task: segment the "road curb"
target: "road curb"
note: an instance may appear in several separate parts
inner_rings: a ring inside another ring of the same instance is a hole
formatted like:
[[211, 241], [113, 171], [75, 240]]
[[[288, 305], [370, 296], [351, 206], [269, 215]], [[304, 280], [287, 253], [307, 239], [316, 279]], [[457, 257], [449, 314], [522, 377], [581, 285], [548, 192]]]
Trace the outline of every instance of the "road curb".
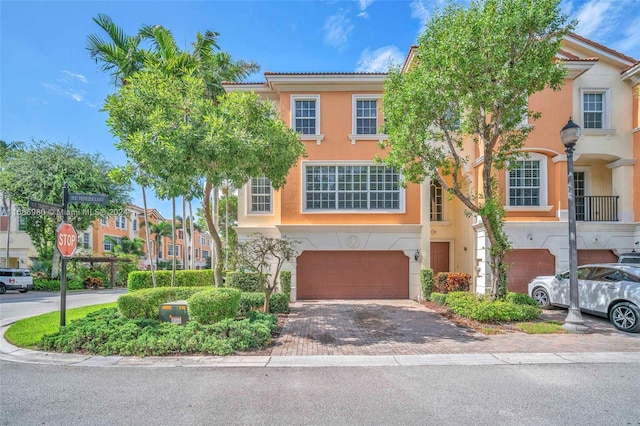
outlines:
[[640, 352], [565, 353], [512, 353], [456, 354], [394, 355], [330, 355], [296, 356], [185, 356], [150, 357], [101, 356], [44, 352], [15, 347], [3, 337], [8, 326], [3, 326], [0, 330], [0, 360], [18, 363], [61, 365], [73, 367], [98, 367], [119, 368], [130, 367], [163, 368], [182, 367], [186, 368], [239, 367], [298, 368], [333, 367], [375, 367], [448, 366], [523, 365], [542, 364], [585, 364], [640, 363]]

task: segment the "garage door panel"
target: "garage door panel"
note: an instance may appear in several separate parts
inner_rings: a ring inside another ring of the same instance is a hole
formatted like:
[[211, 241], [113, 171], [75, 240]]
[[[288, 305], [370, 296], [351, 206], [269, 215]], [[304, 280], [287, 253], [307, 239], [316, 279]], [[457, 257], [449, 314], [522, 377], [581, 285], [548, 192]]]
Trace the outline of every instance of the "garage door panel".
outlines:
[[528, 285], [536, 276], [547, 275], [555, 275], [555, 258], [547, 249], [517, 249], [509, 251], [505, 257], [505, 263], [509, 268], [507, 272], [508, 282], [508, 290], [512, 292], [524, 293], [528, 293]]
[[409, 264], [408, 258], [401, 251], [305, 251], [297, 258], [297, 299], [354, 299], [377, 298], [381, 299], [402, 298], [408, 298], [408, 286]]
[[592, 250], [582, 249], [577, 251], [578, 257], [578, 265], [582, 265], [596, 263], [616, 263], [618, 258], [613, 252], [612, 250]]

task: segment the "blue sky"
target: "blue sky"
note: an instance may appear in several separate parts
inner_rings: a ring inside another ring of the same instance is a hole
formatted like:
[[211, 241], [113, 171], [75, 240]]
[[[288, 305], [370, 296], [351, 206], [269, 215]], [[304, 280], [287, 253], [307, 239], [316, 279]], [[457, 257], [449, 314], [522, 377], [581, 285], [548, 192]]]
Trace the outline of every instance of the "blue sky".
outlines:
[[[361, 71], [385, 71], [389, 60], [401, 63], [436, 5], [444, 3], [438, 0], [274, 1], [9, 1], [1, 0], [0, 8], [0, 139], [7, 141], [48, 140], [54, 142], [69, 142], [85, 152], [99, 152], [115, 165], [124, 164], [126, 159], [114, 146], [114, 140], [105, 124], [106, 114], [100, 110], [106, 96], [115, 90], [111, 77], [100, 71], [86, 50], [87, 34], [100, 32], [92, 18], [99, 13], [106, 13], [129, 34], [133, 34], [144, 24], [160, 24], [170, 29], [179, 43], [187, 49], [198, 31], [212, 30], [220, 33], [219, 46], [237, 59], [255, 60], [261, 67], [261, 72], [250, 77], [247, 81], [263, 81], [262, 72]], [[635, 58], [640, 58], [640, 0], [563, 0], [562, 7], [571, 18], [580, 20], [577, 33]], [[159, 209], [165, 217], [170, 217], [170, 202], [152, 199], [149, 203]], [[141, 194], [137, 188], [132, 194], [133, 201], [141, 206]]]

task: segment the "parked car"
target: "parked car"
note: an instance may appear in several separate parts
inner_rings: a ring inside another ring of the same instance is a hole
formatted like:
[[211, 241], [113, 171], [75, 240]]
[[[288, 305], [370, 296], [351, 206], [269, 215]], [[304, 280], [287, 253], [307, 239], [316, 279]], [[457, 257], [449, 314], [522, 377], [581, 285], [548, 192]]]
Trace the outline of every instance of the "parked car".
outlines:
[[33, 289], [33, 279], [29, 270], [25, 269], [9, 268], [0, 268], [0, 294], [4, 294], [8, 290], [17, 290], [23, 293]]
[[[640, 332], [640, 265], [613, 263], [615, 264], [596, 264], [584, 265], [577, 268], [579, 296], [579, 308], [584, 312], [609, 318], [613, 325], [620, 330], [628, 332]], [[569, 296], [569, 270], [555, 276], [544, 276], [536, 277], [528, 286], [529, 295], [538, 301], [540, 307], [547, 310], [555, 306], [568, 307], [570, 303]]]
[[640, 252], [630, 252], [628, 253], [624, 253], [620, 254], [618, 259], [618, 263], [629, 264], [635, 264], [640, 265]]

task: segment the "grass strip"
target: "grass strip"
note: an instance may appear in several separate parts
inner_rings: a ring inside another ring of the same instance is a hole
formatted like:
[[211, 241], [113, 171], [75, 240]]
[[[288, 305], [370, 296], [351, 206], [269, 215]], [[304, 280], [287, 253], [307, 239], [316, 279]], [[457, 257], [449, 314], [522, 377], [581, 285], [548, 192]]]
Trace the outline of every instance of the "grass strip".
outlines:
[[[10, 326], [5, 333], [5, 339], [16, 346], [26, 348], [34, 348], [39, 343], [43, 336], [55, 333], [59, 331], [60, 315], [59, 311], [52, 312], [20, 320]], [[94, 305], [71, 309], [66, 310], [66, 321], [68, 325], [73, 320], [83, 318], [90, 313], [104, 308], [117, 307], [117, 302]]]

